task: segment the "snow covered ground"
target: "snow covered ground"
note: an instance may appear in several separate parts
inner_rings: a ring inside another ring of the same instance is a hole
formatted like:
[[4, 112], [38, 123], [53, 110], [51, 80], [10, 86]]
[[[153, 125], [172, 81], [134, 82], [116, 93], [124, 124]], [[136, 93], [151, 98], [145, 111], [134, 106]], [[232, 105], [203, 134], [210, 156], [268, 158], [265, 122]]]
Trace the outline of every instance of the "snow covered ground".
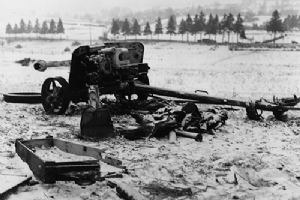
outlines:
[[[203, 142], [199, 143], [191, 139], [179, 138], [176, 144], [169, 144], [167, 139], [158, 139], [131, 141], [120, 139], [114, 139], [102, 142], [87, 142], [91, 146], [103, 148], [108, 147], [108, 153], [117, 157], [129, 168], [131, 181], [139, 191], [150, 199], [287, 199], [300, 199], [300, 181], [299, 126], [300, 114], [293, 112], [289, 112], [290, 119], [287, 123], [275, 121], [270, 112], [264, 113], [265, 120], [261, 122], [250, 121], [246, 119], [246, 115], [244, 110], [228, 112], [230, 117], [227, 124], [214, 135], [204, 135]], [[258, 99], [262, 97], [270, 98], [274, 95], [284, 97], [300, 93], [300, 65], [299, 52], [231, 52], [224, 45], [217, 48], [195, 44], [165, 43], [146, 43], [144, 62], [148, 63], [151, 68], [149, 76], [151, 85], [193, 92], [195, 89], [207, 90], [210, 95], [240, 99]], [[61, 76], [68, 78], [69, 69], [62, 67], [49, 69], [43, 73], [35, 71], [32, 66], [24, 68], [13, 61], [29, 57], [34, 59], [57, 60], [70, 59], [72, 53], [63, 51], [65, 47], [76, 48], [71, 46], [71, 41], [29, 41], [10, 43], [0, 47], [0, 92], [39, 92], [43, 81], [48, 77]], [[79, 132], [80, 115], [70, 116], [47, 116], [40, 105], [9, 104], [0, 99], [0, 130], [1, 134], [0, 147], [0, 153], [10, 152], [14, 155], [14, 140], [21, 137], [25, 139], [41, 137], [48, 135], [77, 141], [76, 136]], [[98, 183], [91, 186], [81, 187], [72, 183], [60, 182], [52, 185], [42, 184], [20, 187], [15, 194], [10, 196], [8, 200], [57, 199], [63, 200], [70, 199], [118, 199], [114, 190], [108, 187], [103, 183]], [[148, 189], [151, 184], [168, 187], [192, 188], [193, 196], [176, 197], [162, 192], [156, 195]], [[10, 169], [28, 170], [27, 166], [16, 156], [5, 157], [0, 154], [0, 173], [4, 173]], [[24, 47], [20, 49], [14, 48], [18, 43]]]

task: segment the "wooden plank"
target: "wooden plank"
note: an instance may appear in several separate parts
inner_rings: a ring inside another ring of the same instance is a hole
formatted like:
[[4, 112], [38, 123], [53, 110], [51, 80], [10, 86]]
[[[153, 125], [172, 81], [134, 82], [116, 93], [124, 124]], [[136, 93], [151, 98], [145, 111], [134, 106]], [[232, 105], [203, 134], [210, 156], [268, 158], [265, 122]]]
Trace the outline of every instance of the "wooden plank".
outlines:
[[0, 199], [4, 199], [12, 192], [18, 187], [28, 182], [33, 177], [26, 175], [0, 175], [1, 184], [0, 185]]
[[98, 160], [101, 160], [102, 158], [101, 152], [102, 153], [104, 153], [106, 149], [102, 149], [90, 147], [84, 145], [71, 142], [59, 139], [53, 139], [54, 141], [54, 146], [58, 147], [59, 149], [68, 153], [70, 153], [81, 156], [88, 156], [93, 157]]

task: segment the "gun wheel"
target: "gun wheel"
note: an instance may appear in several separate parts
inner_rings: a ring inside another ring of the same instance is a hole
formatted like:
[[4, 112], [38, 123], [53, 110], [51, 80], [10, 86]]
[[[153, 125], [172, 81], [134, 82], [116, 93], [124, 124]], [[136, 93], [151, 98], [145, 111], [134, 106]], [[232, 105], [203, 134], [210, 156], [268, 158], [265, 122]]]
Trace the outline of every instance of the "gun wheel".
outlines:
[[64, 114], [68, 107], [70, 101], [69, 96], [69, 86], [67, 82], [64, 78], [60, 77], [57, 77], [53, 78], [49, 78], [45, 80], [42, 86], [41, 96], [42, 98], [42, 104], [47, 114], [58, 114], [56, 115]]

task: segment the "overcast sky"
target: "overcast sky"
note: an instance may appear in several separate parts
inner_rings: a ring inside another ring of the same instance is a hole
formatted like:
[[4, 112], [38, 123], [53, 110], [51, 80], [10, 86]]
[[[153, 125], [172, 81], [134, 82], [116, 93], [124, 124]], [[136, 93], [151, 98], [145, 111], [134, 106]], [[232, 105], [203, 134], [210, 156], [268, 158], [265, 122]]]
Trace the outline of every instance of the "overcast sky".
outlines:
[[71, 14], [76, 13], [99, 12], [104, 9], [109, 9], [115, 7], [125, 7], [130, 8], [133, 10], [143, 10], [152, 8], [163, 7], [183, 8], [186, 7], [211, 4], [215, 2], [224, 3], [233, 3], [241, 0], [0, 0], [0, 15], [2, 16], [8, 14], [21, 15], [30, 13], [34, 14], [47, 13], [66, 13]]

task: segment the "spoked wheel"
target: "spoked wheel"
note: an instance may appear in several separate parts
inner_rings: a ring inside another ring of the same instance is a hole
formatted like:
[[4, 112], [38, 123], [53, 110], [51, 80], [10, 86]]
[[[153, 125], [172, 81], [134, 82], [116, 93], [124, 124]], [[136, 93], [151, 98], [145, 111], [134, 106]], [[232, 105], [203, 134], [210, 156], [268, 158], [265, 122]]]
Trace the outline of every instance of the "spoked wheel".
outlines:
[[47, 114], [64, 114], [68, 107], [70, 101], [69, 94], [69, 86], [67, 82], [64, 78], [60, 77], [57, 77], [53, 78], [49, 78], [45, 80], [42, 86], [41, 96], [42, 98], [42, 104]]

